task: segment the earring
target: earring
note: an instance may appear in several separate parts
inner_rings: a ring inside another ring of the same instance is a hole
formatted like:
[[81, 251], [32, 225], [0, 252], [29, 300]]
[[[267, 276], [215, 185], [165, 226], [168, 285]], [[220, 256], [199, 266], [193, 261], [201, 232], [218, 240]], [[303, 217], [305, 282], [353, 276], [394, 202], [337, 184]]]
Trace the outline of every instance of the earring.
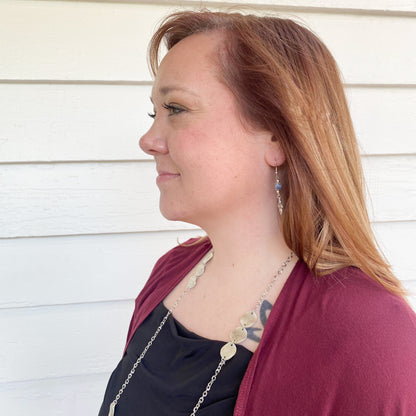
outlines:
[[278, 204], [278, 208], [280, 215], [282, 215], [283, 209], [283, 204], [281, 198], [280, 190], [282, 187], [282, 186], [279, 179], [277, 165], [275, 168], [276, 183], [275, 184], [276, 195]]

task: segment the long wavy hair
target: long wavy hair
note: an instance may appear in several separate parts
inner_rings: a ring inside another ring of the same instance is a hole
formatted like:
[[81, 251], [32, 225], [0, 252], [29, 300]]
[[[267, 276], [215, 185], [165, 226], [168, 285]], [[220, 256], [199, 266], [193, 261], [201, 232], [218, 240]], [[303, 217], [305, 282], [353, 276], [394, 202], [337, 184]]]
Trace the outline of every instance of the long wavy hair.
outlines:
[[161, 47], [164, 42], [168, 50], [183, 39], [194, 34], [215, 31], [223, 32], [224, 44], [218, 53], [218, 62], [222, 81], [234, 94], [244, 120], [251, 125], [270, 131], [281, 146], [287, 160], [280, 168], [284, 208], [282, 219], [282, 229], [286, 243], [316, 276], [322, 276], [347, 266], [358, 267], [393, 293], [404, 296], [405, 291], [378, 248], [371, 227], [365, 202], [364, 181], [359, 150], [338, 67], [332, 55], [320, 39], [308, 29], [289, 19], [202, 10], [177, 12], [170, 15], [163, 21], [151, 39], [148, 58], [153, 75], [157, 74]]

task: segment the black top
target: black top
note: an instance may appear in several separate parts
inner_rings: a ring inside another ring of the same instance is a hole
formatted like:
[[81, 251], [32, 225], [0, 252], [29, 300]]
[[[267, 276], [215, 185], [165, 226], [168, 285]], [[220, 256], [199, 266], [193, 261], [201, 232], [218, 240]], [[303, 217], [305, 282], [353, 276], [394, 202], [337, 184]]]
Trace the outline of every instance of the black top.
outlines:
[[[116, 406], [115, 416], [189, 416], [215, 371], [220, 361], [220, 350], [225, 342], [206, 339], [189, 331], [170, 315], [166, 323], [134, 374]], [[237, 353], [233, 358], [226, 362], [211, 389], [197, 413], [198, 416], [232, 416], [240, 384], [253, 353], [237, 344]], [[161, 302], [144, 321], [136, 331], [127, 349], [126, 353], [110, 377], [99, 416], [107, 416], [110, 404], [120, 389], [135, 362], [168, 311]]]

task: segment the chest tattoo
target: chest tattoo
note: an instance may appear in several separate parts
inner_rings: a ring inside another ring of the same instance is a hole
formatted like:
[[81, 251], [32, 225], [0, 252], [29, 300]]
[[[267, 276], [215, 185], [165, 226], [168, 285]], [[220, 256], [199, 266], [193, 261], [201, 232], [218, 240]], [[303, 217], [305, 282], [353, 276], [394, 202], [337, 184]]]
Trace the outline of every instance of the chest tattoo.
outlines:
[[261, 336], [263, 332], [268, 318], [273, 305], [269, 301], [265, 300], [262, 303], [260, 308], [259, 319], [256, 326], [251, 326], [253, 327], [246, 328], [247, 332], [247, 337], [252, 340], [258, 343], [260, 342]]

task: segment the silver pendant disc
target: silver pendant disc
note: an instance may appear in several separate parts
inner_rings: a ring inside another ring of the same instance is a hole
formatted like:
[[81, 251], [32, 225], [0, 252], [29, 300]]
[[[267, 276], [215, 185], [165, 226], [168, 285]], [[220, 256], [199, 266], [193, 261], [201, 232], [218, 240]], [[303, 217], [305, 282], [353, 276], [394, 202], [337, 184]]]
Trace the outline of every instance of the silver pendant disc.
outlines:
[[255, 312], [256, 311], [248, 311], [240, 318], [240, 322], [243, 327], [249, 327], [253, 325], [257, 320], [257, 316]]
[[235, 344], [230, 342], [226, 344], [221, 348], [220, 354], [223, 359], [228, 360], [233, 357], [236, 353], [237, 349]]
[[230, 337], [231, 341], [237, 344], [243, 341], [247, 338], [247, 330], [243, 327], [237, 327], [231, 332]]

